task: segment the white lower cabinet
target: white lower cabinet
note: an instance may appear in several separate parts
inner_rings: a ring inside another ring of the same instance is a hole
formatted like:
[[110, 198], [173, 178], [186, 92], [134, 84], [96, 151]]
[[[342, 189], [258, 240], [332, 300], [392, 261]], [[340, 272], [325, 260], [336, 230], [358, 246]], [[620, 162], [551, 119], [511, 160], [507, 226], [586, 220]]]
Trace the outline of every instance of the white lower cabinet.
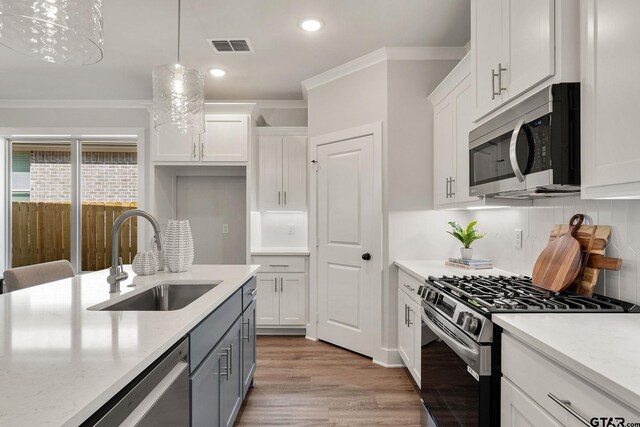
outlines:
[[399, 275], [398, 304], [398, 351], [401, 358], [418, 386], [420, 386], [421, 370], [421, 322], [420, 305], [411, 298], [405, 289], [413, 288], [415, 292], [421, 284], [400, 270]]
[[506, 427], [526, 427], [563, 426], [517, 387], [506, 378], [501, 378], [501, 426]]
[[590, 419], [602, 417], [621, 417], [631, 422], [640, 421], [640, 413], [602, 391], [594, 385], [583, 380], [571, 372], [569, 367], [562, 366], [533, 348], [505, 332], [502, 339], [501, 422], [501, 426], [554, 426], [617, 425], [613, 419], [612, 424], [593, 424]]
[[262, 265], [261, 273], [257, 274], [257, 283], [258, 291], [256, 315], [256, 326], [282, 326], [297, 327], [306, 325], [307, 290], [306, 257], [291, 257], [291, 259], [281, 256], [260, 256], [253, 258], [252, 263]]

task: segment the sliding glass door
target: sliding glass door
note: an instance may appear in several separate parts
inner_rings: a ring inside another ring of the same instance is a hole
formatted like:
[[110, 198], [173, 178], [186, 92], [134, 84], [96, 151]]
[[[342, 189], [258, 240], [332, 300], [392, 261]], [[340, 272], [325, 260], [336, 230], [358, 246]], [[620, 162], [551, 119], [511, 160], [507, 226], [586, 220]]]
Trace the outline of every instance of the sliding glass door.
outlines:
[[43, 142], [13, 142], [11, 148], [11, 266], [16, 267], [64, 259], [71, 260], [71, 143], [67, 141]]
[[[111, 228], [114, 221], [124, 211], [138, 207], [138, 160], [136, 138], [89, 138], [10, 140], [10, 154], [6, 165], [9, 169], [10, 215], [8, 215], [10, 238], [10, 268], [63, 259], [69, 260], [77, 271], [93, 271], [109, 267], [111, 262]], [[118, 241], [120, 255], [125, 263], [131, 263], [137, 251], [137, 222], [135, 218], [124, 222]]]

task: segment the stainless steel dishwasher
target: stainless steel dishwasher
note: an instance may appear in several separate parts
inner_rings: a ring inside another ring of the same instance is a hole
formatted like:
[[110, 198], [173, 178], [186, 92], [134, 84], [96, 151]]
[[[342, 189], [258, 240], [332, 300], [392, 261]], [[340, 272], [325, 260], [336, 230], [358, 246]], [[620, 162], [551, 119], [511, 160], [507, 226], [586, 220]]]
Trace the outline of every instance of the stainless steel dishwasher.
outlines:
[[190, 426], [190, 407], [188, 353], [188, 338], [185, 338], [162, 356], [83, 424], [102, 427], [123, 426], [155, 427], [160, 426]]

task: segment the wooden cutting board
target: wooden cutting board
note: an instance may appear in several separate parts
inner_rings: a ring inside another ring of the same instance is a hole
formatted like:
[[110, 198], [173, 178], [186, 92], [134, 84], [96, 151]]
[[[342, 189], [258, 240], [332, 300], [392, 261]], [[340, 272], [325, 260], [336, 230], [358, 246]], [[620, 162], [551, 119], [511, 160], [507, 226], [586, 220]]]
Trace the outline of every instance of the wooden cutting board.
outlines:
[[573, 235], [581, 225], [584, 220], [584, 216], [580, 214], [576, 214], [569, 221], [570, 226], [568, 232], [549, 243], [539, 256], [534, 267], [532, 276], [533, 284], [554, 291], [559, 292], [567, 288], [576, 278], [581, 270], [582, 264], [582, 252], [580, 244]]

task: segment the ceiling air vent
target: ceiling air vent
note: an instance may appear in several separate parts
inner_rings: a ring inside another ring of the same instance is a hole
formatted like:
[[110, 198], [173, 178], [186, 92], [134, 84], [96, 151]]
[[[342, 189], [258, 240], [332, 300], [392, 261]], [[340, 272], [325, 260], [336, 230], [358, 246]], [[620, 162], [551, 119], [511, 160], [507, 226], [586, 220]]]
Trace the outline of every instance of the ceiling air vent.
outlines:
[[247, 39], [210, 39], [208, 40], [216, 52], [221, 53], [250, 53], [254, 51], [249, 40]]

